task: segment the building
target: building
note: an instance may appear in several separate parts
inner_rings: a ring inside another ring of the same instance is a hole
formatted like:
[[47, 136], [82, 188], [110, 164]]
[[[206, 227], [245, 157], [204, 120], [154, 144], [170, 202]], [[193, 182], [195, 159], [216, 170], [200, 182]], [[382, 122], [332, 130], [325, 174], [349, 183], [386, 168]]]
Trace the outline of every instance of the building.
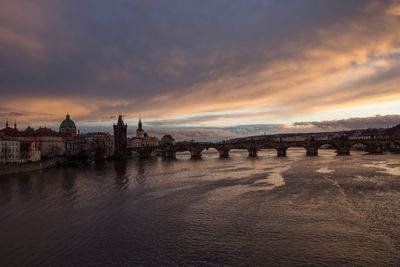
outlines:
[[0, 138], [0, 163], [6, 164], [7, 163], [18, 163], [21, 161], [20, 146], [20, 141], [13, 137], [7, 136], [1, 133]]
[[66, 113], [66, 118], [62, 121], [59, 127], [59, 133], [64, 140], [65, 144], [65, 155], [68, 157], [85, 157], [85, 153], [88, 151], [86, 139], [81, 135], [77, 129], [75, 122], [72, 120], [70, 115]]
[[77, 134], [77, 129], [75, 124], [73, 120], [71, 119], [69, 114], [67, 114], [66, 117], [66, 119], [62, 121], [59, 128], [59, 132], [60, 132], [62, 136], [67, 137], [75, 137]]
[[81, 136], [85, 139], [86, 149], [92, 153], [95, 159], [100, 159], [98, 160], [111, 158], [114, 154], [114, 140], [113, 136], [108, 133], [102, 132], [94, 132], [90, 133], [87, 133]]
[[114, 152], [115, 158], [124, 158], [126, 157], [127, 139], [127, 124], [124, 124], [121, 113], [118, 118], [118, 121], [116, 125], [115, 124], [113, 125], [114, 135]]
[[14, 128], [9, 127], [8, 121], [6, 121], [6, 127], [0, 130], [0, 134], [1, 132], [4, 136], [15, 137], [19, 135], [19, 130], [18, 132], [16, 121], [14, 124]]
[[28, 142], [24, 141], [20, 143], [21, 158], [21, 162], [37, 162], [41, 160], [41, 156], [40, 145], [38, 142], [32, 141], [34, 142]]
[[87, 142], [83, 136], [81, 135], [78, 135], [74, 136], [63, 136], [63, 137], [65, 144], [65, 155], [68, 156], [82, 156], [82, 155], [87, 149]]
[[65, 153], [65, 142], [62, 136], [57, 132], [49, 128], [44, 127], [40, 127], [40, 128], [36, 130], [32, 133], [26, 133], [21, 136], [23, 137], [18, 137], [21, 141], [25, 141], [38, 142], [41, 154], [41, 157], [46, 158], [50, 158], [59, 156], [63, 156]]
[[153, 146], [157, 146], [159, 145], [159, 141], [157, 137], [150, 137], [143, 129], [142, 125], [141, 118], [139, 118], [138, 127], [136, 131], [136, 136], [131, 138], [130, 137], [128, 141], [130, 146], [133, 147]]
[[143, 139], [143, 146], [157, 146], [159, 145], [159, 141], [157, 137], [153, 137], [147, 136], [149, 135], [145, 132]]
[[132, 147], [141, 147], [143, 146], [143, 142], [142, 138], [132, 137], [134, 138], [129, 138], [129, 145]]
[[[19, 131], [15, 122], [13, 128], [9, 127], [8, 122], [6, 122], [6, 127], [0, 130], [0, 133], [7, 137], [13, 138], [17, 140], [21, 143], [25, 142], [30, 143], [35, 142], [35, 146], [39, 146], [41, 157], [48, 158], [64, 155], [65, 151], [65, 144], [64, 140], [60, 134], [56, 132], [49, 128], [44, 127], [39, 129], [35, 130], [29, 126], [23, 131]], [[36, 156], [32, 156], [35, 158], [38, 156], [36, 152], [32, 152]], [[26, 157], [26, 150], [24, 154]]]
[[136, 131], [136, 137], [139, 138], [143, 138], [145, 134], [145, 132], [142, 127], [141, 117], [140, 119], [139, 117], [138, 127]]
[[6, 127], [0, 130], [1, 134], [9, 138], [14, 138], [20, 142], [20, 157], [23, 162], [30, 161], [39, 161], [43, 158], [49, 158], [66, 155], [69, 156], [73, 156], [80, 155], [84, 148], [85, 140], [77, 134], [77, 129], [75, 124], [68, 113], [64, 121], [62, 121], [59, 128], [59, 132], [54, 131], [50, 128], [42, 127], [36, 130], [29, 126], [25, 130], [21, 131], [18, 130], [16, 122], [14, 123], [14, 127], [9, 127], [8, 121], [6, 121]]

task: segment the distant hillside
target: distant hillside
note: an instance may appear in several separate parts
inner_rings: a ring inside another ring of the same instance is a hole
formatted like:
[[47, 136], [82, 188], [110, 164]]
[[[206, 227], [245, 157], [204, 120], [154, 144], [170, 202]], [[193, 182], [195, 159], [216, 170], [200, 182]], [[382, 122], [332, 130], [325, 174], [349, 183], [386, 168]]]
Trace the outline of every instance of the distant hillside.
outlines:
[[400, 136], [400, 124], [396, 126], [386, 130], [386, 132], [389, 136], [390, 135]]

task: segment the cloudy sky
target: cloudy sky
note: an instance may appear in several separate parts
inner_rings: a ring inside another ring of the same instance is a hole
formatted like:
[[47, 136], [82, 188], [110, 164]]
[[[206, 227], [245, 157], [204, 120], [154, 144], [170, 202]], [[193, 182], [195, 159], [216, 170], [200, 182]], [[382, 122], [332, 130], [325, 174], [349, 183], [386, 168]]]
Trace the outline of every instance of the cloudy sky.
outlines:
[[258, 125], [262, 124], [300, 126], [292, 123], [340, 120], [359, 117], [376, 119], [375, 115], [400, 115], [400, 0], [350, 0], [346, 1], [328, 0], [200, 0], [0, 0], [0, 120], [18, 121], [20, 125], [52, 125], [62, 120], [68, 111], [79, 125], [91, 127], [110, 125], [118, 113], [123, 113], [127, 122], [135, 122], [140, 115], [151, 127], [216, 127], [225, 128], [236, 125]]

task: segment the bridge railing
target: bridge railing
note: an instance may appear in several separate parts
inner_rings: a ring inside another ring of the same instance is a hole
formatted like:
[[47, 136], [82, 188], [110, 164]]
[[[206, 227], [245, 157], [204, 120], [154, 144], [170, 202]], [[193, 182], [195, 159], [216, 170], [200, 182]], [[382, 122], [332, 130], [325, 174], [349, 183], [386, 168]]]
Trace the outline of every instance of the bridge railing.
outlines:
[[[202, 146], [207, 145], [219, 145], [223, 144], [228, 145], [235, 145], [264, 144], [282, 142], [288, 143], [295, 142], [320, 142], [322, 141], [327, 142], [346, 141], [369, 140], [381, 140], [383, 141], [392, 140], [395, 138], [388, 136], [374, 136], [341, 136], [339, 137], [335, 136], [327, 137], [329, 136], [319, 137], [311, 137], [295, 139], [282, 137], [283, 138], [278, 138], [259, 140], [253, 140], [249, 139], [241, 140], [236, 140], [232, 141], [230, 140], [226, 140], [219, 142], [214, 143], [212, 142], [188, 142], [190, 141], [177, 142], [171, 146], [177, 147], [180, 146], [189, 146], [198, 145]], [[155, 146], [143, 145], [145, 146], [138, 147], [128, 144], [127, 149], [154, 148], [162, 148], [163, 146], [162, 144]], [[400, 137], [396, 139], [400, 142]]]

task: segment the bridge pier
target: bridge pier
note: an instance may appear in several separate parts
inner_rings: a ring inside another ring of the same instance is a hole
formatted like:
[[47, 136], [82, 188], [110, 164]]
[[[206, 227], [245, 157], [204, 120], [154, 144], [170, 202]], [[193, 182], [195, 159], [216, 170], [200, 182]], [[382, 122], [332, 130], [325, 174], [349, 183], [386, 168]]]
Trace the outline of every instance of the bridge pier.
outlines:
[[202, 156], [202, 151], [197, 149], [192, 150], [190, 151], [191, 155], [191, 159], [200, 159]]
[[381, 145], [379, 144], [372, 144], [367, 146], [367, 152], [370, 154], [383, 154], [383, 149]]
[[219, 157], [222, 158], [229, 158], [229, 149], [220, 149], [219, 152]]
[[350, 154], [350, 147], [344, 146], [339, 146], [341, 147], [337, 147], [337, 152], [336, 150], [337, 156], [349, 156]]
[[162, 158], [165, 159], [176, 159], [176, 152], [171, 150], [166, 150], [164, 151], [163, 149], [162, 154]]
[[287, 149], [289, 148], [283, 147], [279, 147], [281, 148], [277, 148], [277, 156], [280, 157], [286, 157], [287, 155]]
[[257, 157], [257, 149], [248, 149], [249, 155], [249, 157]]
[[311, 157], [316, 156], [318, 156], [318, 148], [316, 147], [306, 147], [306, 155]]

